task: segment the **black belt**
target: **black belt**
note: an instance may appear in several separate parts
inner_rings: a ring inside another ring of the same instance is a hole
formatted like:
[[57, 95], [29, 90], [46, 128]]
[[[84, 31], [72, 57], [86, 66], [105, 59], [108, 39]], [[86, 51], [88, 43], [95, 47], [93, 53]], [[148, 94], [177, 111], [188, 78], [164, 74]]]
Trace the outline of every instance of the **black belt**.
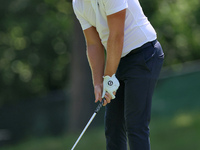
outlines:
[[127, 56], [138, 53], [139, 52], [143, 49], [150, 46], [154, 46], [156, 44], [157, 40], [153, 40], [155, 41], [148, 42], [142, 45], [142, 46], [132, 50], [125, 56]]

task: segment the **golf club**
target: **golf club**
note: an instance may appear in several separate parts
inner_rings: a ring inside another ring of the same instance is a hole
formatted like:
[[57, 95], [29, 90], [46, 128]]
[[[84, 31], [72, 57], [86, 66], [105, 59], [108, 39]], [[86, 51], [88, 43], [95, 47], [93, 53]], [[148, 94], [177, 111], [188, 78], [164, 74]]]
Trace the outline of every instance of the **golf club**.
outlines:
[[74, 149], [78, 143], [85, 132], [95, 117], [97, 113], [98, 113], [100, 109], [103, 105], [105, 99], [104, 97], [100, 103], [99, 103], [94, 112], [92, 116], [85, 127], [82, 132], [73, 146], [71, 150], [75, 150]]

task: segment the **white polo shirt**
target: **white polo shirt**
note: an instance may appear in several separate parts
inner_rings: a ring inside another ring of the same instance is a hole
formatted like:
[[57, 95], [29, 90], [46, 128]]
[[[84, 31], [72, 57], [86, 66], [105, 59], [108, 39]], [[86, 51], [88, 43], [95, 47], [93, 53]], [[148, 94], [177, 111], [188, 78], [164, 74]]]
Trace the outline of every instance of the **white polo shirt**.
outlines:
[[124, 9], [126, 9], [126, 16], [124, 34], [124, 44], [122, 53], [122, 57], [129, 53], [132, 50], [139, 47], [148, 42], [151, 41], [155, 40], [157, 38], [156, 33], [154, 29], [144, 14], [142, 9], [138, 1], [139, 0], [73, 0], [73, 8], [76, 15], [80, 23], [83, 30], [87, 29], [92, 26], [96, 27], [97, 32], [98, 32], [101, 39], [102, 44], [103, 44], [106, 50], [107, 46], [107, 42], [109, 34], [109, 30], [107, 22], [107, 15], [110, 15], [120, 11]]

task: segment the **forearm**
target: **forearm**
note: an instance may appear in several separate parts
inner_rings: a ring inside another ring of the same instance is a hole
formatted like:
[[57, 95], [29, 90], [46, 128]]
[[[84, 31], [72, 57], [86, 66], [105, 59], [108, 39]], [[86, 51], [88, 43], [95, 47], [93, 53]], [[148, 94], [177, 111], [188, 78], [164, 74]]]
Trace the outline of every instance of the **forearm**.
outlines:
[[125, 21], [126, 9], [125, 9], [121, 11], [107, 16], [107, 20], [109, 29], [109, 35], [107, 43], [107, 59], [106, 63], [105, 74], [103, 75], [107, 75], [111, 76], [116, 73], [121, 57], [123, 47], [124, 39], [124, 29]]
[[89, 45], [87, 48], [87, 55], [91, 70], [92, 73], [93, 83], [94, 86], [102, 84], [103, 80], [104, 70], [105, 62], [104, 49], [102, 45]]
[[104, 75], [108, 75], [111, 76], [116, 73], [121, 57], [123, 46], [124, 39], [124, 35], [122, 34], [112, 34], [114, 35], [110, 35], [107, 42], [107, 55], [105, 71]]

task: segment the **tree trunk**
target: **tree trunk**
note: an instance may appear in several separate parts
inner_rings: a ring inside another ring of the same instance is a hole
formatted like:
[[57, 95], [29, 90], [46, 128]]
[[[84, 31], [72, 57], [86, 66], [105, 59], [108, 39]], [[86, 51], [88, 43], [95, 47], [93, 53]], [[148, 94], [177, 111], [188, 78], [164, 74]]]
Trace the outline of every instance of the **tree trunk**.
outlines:
[[70, 113], [69, 126], [69, 131], [73, 131], [79, 129], [83, 129], [83, 128], [92, 114], [94, 107], [94, 93], [93, 89], [91, 73], [87, 59], [86, 52], [86, 46], [84, 38], [83, 32], [77, 19], [75, 17], [74, 22], [74, 29], [73, 42], [71, 68], [71, 100], [69, 108]]

